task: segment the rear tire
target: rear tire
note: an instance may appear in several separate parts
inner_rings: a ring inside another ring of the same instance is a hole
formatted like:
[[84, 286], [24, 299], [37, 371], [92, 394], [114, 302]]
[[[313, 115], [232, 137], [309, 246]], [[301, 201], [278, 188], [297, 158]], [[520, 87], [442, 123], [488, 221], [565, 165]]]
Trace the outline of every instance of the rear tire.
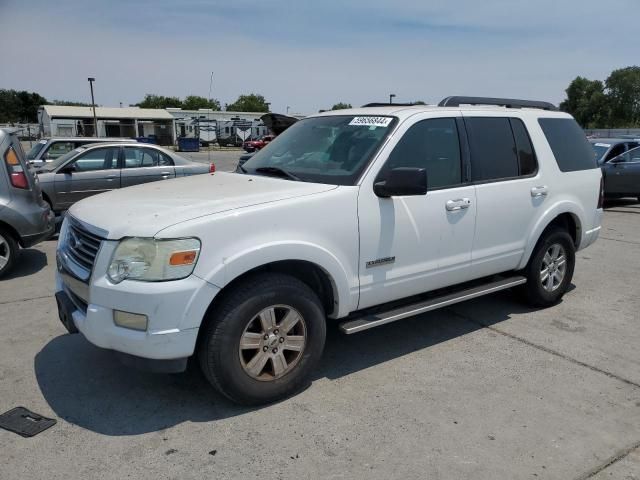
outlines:
[[15, 259], [18, 253], [19, 248], [16, 240], [11, 233], [0, 226], [0, 278], [9, 272], [15, 262]]
[[235, 403], [253, 405], [270, 403], [289, 396], [308, 385], [311, 372], [320, 359], [324, 346], [326, 331], [326, 321], [324, 309], [316, 294], [304, 283], [291, 276], [277, 273], [263, 273], [249, 277], [231, 291], [223, 294], [223, 298], [208, 315], [198, 346], [198, 356], [201, 368], [208, 381], [220, 392]]
[[523, 272], [527, 279], [527, 283], [522, 286], [521, 291], [526, 302], [532, 306], [539, 307], [547, 307], [557, 304], [566, 292], [571, 282], [575, 265], [575, 247], [572, 238], [566, 230], [559, 228], [551, 228], [542, 235], [534, 250], [527, 266]]

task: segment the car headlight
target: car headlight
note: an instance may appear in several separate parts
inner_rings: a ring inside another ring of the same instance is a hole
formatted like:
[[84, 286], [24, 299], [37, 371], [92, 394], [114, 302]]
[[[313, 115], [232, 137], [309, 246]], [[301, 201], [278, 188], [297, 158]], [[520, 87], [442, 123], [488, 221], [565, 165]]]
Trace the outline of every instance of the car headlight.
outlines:
[[201, 243], [197, 238], [171, 239], [161, 239], [132, 237], [121, 240], [114, 253], [108, 271], [108, 276], [112, 282], [119, 283], [125, 279], [149, 282], [175, 280], [188, 277], [194, 270], [199, 255]]

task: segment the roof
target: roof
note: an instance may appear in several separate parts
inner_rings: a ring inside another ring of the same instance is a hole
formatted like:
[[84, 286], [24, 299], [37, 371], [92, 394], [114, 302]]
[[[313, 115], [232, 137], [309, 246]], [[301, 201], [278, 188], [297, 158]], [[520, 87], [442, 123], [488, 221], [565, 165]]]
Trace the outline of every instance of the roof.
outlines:
[[[121, 108], [113, 107], [96, 107], [96, 117], [102, 119], [116, 119], [120, 118], [139, 119], [168, 120], [173, 120], [174, 117], [164, 109], [147, 109], [136, 107], [125, 107]], [[43, 107], [49, 117], [68, 118], [93, 118], [93, 111], [92, 107], [63, 106], [53, 105], [44, 105]]]
[[629, 138], [608, 138], [592, 137], [594, 138], [589, 138], [590, 143], [602, 143], [615, 144], [620, 143], [633, 142], [635, 139], [635, 137]]

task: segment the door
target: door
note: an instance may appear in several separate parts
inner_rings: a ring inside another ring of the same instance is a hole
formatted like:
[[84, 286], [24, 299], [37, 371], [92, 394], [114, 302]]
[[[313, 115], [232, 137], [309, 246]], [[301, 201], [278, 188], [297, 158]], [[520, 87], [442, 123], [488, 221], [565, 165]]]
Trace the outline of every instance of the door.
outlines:
[[118, 168], [118, 161], [119, 147], [102, 147], [89, 149], [68, 163], [59, 170], [65, 173], [56, 173], [54, 182], [58, 209], [63, 210], [69, 208], [72, 204], [89, 196], [119, 188], [120, 184], [120, 172]]
[[127, 146], [123, 148], [124, 150], [124, 163], [121, 172], [121, 184], [122, 188], [129, 186], [161, 180], [175, 178], [176, 175], [172, 159], [157, 148], [149, 147]]
[[464, 120], [469, 142], [471, 166], [471, 180], [476, 186], [477, 212], [471, 271], [473, 277], [477, 278], [514, 269], [519, 264], [527, 244], [528, 235], [539, 216], [543, 214], [549, 189], [538, 173], [536, 156], [525, 125], [521, 119], [495, 116], [474, 117], [465, 115]]
[[[418, 119], [409, 126], [402, 126], [397, 136], [402, 135], [373, 181], [362, 183], [358, 203], [361, 254], [359, 267], [360, 285], [360, 298], [359, 309], [458, 283], [464, 280], [465, 271], [470, 264], [475, 222], [475, 188], [465, 182], [465, 157], [460, 140], [462, 124], [455, 118]], [[417, 167], [427, 169], [428, 193], [424, 195], [378, 198], [372, 191], [373, 182], [384, 180], [390, 169], [399, 167]]]
[[610, 160], [603, 165], [603, 169], [605, 181], [605, 193], [610, 194], [617, 194], [635, 196], [640, 195], [640, 147], [631, 150]]

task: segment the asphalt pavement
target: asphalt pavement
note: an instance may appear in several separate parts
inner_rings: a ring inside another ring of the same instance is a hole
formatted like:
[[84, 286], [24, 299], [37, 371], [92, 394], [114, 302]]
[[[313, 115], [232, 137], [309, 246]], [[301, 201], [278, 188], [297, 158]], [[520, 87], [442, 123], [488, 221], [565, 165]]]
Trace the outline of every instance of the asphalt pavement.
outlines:
[[578, 253], [573, 286], [559, 306], [537, 311], [521, 305], [509, 291], [500, 293], [347, 337], [331, 323], [324, 355], [310, 387], [293, 398], [262, 408], [237, 407], [216, 394], [195, 368], [184, 374], [162, 375], [138, 372], [120, 365], [111, 354], [93, 347], [80, 335], [67, 335], [57, 318], [54, 290], [54, 240], [22, 252], [17, 271], [0, 283], [0, 413], [21, 405], [58, 421], [52, 428], [30, 439], [0, 429], [0, 477], [4, 479], [200, 479], [204, 478], [317, 479], [640, 479], [640, 282], [640, 205], [620, 200], [607, 206], [601, 237], [595, 245]]

